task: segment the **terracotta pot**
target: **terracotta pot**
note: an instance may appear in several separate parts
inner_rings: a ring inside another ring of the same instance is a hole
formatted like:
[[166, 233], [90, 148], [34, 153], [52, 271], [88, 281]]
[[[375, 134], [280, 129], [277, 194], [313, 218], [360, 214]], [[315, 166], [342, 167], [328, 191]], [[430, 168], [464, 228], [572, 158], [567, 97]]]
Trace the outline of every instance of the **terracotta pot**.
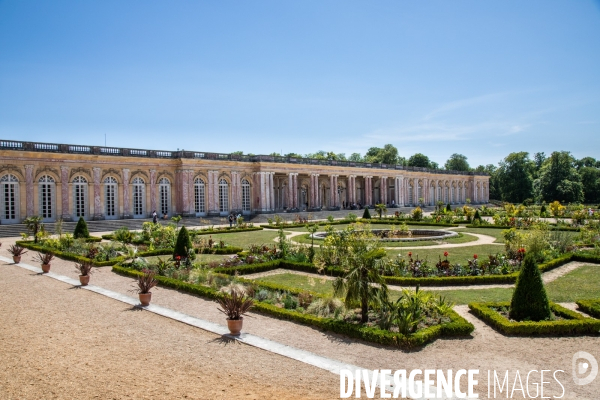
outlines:
[[41, 265], [43, 273], [48, 273], [50, 270], [51, 265], [49, 264], [43, 264]]
[[150, 292], [148, 293], [139, 293], [139, 299], [142, 306], [147, 306], [150, 304], [151, 298], [152, 293]]
[[20, 263], [21, 259], [21, 256], [13, 256], [13, 259], [14, 263]]
[[227, 319], [228, 330], [229, 329], [230, 330], [230, 334], [235, 336], [240, 335], [243, 323], [243, 317], [242, 317], [238, 320], [233, 320]]
[[79, 275], [79, 279], [80, 279], [81, 286], [84, 286], [88, 285], [90, 278], [90, 276], [88, 275]]

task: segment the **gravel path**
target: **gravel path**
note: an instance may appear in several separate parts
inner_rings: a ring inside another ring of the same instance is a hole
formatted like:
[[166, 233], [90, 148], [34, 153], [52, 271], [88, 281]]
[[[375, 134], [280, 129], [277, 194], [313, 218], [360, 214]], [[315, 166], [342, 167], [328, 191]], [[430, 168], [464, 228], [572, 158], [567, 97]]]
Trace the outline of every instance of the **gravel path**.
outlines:
[[[4, 272], [0, 292], [0, 357], [3, 367], [0, 371], [0, 389], [6, 398], [145, 398], [187, 397], [194, 398], [338, 398], [339, 379], [334, 375], [300, 363], [243, 345], [233, 348], [219, 337], [122, 304], [10, 265], [0, 265]], [[484, 396], [487, 392], [487, 370], [520, 370], [523, 377], [531, 369], [561, 369], [568, 372], [561, 381], [567, 390], [567, 398], [595, 398], [600, 389], [600, 379], [587, 386], [575, 386], [570, 377], [572, 354], [581, 350], [591, 352], [600, 360], [598, 337], [538, 338], [516, 338], [500, 335], [469, 314], [464, 307], [457, 307], [458, 311], [477, 326], [472, 338], [439, 340], [417, 351], [405, 351], [349, 339], [305, 326], [252, 313], [245, 321], [244, 330], [259, 336], [334, 359], [372, 369], [480, 369], [478, 390]], [[152, 302], [211, 322], [225, 323], [214, 302], [165, 288], [156, 288]], [[130, 296], [133, 280], [112, 273], [109, 267], [95, 269], [91, 283]], [[58, 260], [52, 264], [52, 272], [76, 278], [73, 262]], [[561, 395], [560, 386], [551, 384], [544, 395]], [[23, 262], [36, 265], [30, 252], [23, 257]], [[82, 317], [78, 310], [84, 310], [93, 317]], [[9, 256], [3, 245], [0, 254]], [[147, 364], [153, 366], [147, 371], [142, 370]]]

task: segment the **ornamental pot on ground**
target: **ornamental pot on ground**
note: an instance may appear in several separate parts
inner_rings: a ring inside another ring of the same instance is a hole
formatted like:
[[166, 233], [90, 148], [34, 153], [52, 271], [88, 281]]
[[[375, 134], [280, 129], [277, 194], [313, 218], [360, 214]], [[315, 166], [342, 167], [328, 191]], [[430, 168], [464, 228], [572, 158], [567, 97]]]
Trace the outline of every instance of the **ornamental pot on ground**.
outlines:
[[90, 276], [88, 275], [79, 275], [79, 279], [80, 279], [81, 286], [84, 286], [88, 285], [90, 278]]
[[139, 299], [142, 306], [147, 306], [150, 304], [151, 298], [152, 293], [150, 292], [146, 293], [139, 293]]
[[243, 317], [239, 317], [241, 318], [238, 320], [233, 320], [227, 319], [228, 330], [229, 329], [230, 330], [230, 334], [236, 336], [240, 335], [243, 323]]
[[21, 259], [21, 256], [13, 256], [13, 261], [16, 265], [16, 263], [20, 263]]
[[50, 270], [50, 266], [52, 265], [48, 264], [43, 264], [41, 265], [43, 273], [48, 273]]

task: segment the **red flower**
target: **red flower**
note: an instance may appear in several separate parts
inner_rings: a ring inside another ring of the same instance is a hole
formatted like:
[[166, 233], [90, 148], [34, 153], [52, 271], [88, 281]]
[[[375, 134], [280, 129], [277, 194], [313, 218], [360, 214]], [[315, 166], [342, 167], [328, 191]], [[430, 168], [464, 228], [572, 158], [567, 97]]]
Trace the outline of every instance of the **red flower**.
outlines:
[[412, 252], [408, 252], [408, 256], [411, 257], [412, 257]]
[[473, 257], [475, 259], [479, 258], [478, 257], [477, 254], [474, 254]]
[[524, 248], [520, 248], [518, 251], [518, 253], [525, 253], [525, 249]]
[[446, 250], [444, 253], [445, 258], [446, 256], [447, 258], [449, 254]]
[[178, 255], [174, 258], [178, 261], [181, 259], [181, 256]]

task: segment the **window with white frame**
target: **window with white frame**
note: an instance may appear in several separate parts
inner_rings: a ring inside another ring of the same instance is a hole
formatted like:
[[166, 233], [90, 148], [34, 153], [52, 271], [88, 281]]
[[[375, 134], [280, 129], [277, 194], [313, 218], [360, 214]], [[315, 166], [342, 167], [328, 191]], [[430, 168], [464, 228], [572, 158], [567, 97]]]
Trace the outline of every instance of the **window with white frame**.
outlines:
[[169, 215], [170, 211], [170, 181], [166, 178], [161, 178], [159, 181], [159, 210], [162, 215]]
[[225, 179], [221, 179], [219, 182], [219, 211], [221, 212], [225, 212], [229, 210], [229, 198], [228, 200], [229, 192], [229, 187], [228, 183]]
[[242, 210], [245, 211], [250, 211], [250, 184], [248, 180], [244, 179], [241, 181], [242, 189]]
[[88, 183], [87, 179], [82, 176], [77, 176], [73, 181], [73, 204], [74, 214], [77, 218], [86, 216], [87, 205], [88, 187]]
[[133, 196], [132, 201], [133, 199], [133, 213], [135, 217], [140, 217], [145, 215], [145, 183], [143, 179], [139, 177], [135, 177], [132, 182]]
[[19, 183], [17, 177], [11, 174], [7, 174], [0, 178], [0, 194], [2, 197], [1, 212], [0, 221], [7, 222], [16, 222], [18, 218], [18, 205]]
[[105, 195], [105, 216], [108, 218], [113, 218], [117, 217], [118, 211], [118, 185], [117, 180], [113, 177], [108, 177], [104, 179]]
[[194, 182], [194, 205], [196, 213], [206, 213], [205, 190], [205, 184], [204, 180], [200, 178], [196, 178]]
[[55, 213], [54, 208], [55, 182], [54, 178], [48, 175], [45, 175], [40, 178], [38, 182], [39, 194], [39, 205], [40, 215], [43, 219], [47, 220], [53, 218]]

